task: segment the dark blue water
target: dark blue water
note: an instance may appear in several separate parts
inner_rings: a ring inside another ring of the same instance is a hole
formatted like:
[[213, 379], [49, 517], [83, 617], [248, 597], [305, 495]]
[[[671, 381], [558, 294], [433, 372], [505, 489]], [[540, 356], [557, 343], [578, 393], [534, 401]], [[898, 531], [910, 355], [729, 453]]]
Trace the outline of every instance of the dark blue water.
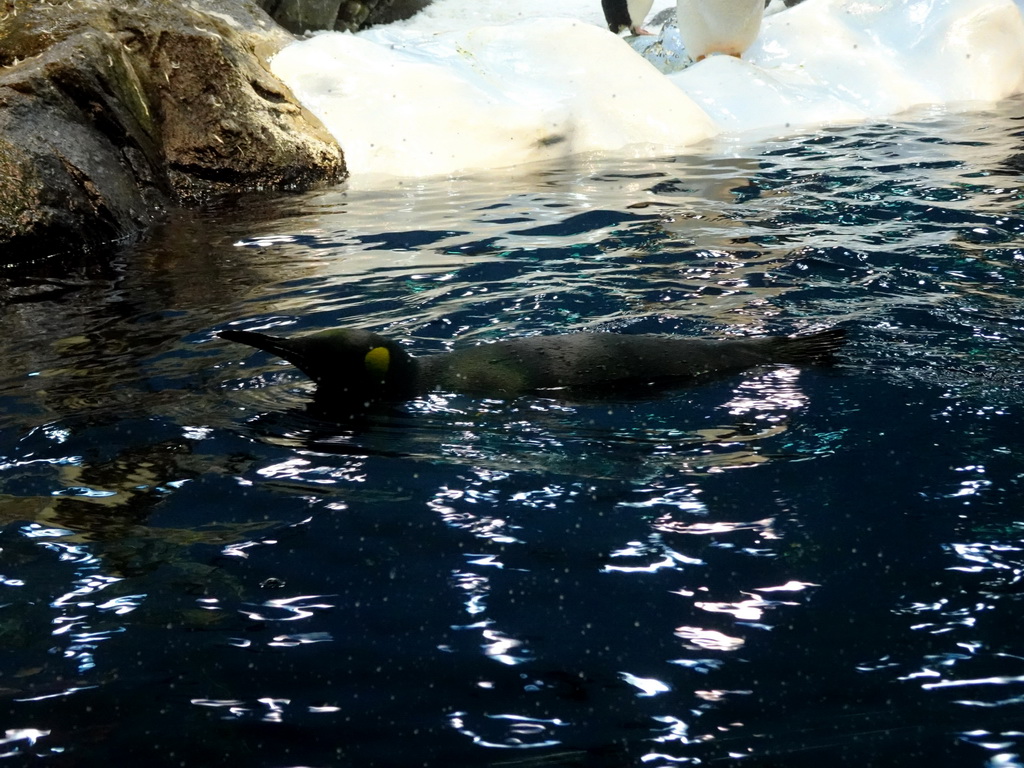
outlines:
[[[3, 273], [0, 474], [1, 755], [9, 764], [193, 766], [664, 766], [735, 762], [753, 766], [1014, 766], [1024, 764], [1024, 368], [1024, 149], [1024, 104], [1019, 99], [982, 114], [918, 113], [898, 122], [833, 129], [746, 149], [722, 144], [657, 163], [592, 159], [524, 175], [407, 183], [383, 192], [340, 190], [226, 203], [201, 213], [175, 214], [143, 244], [42, 262]], [[851, 342], [835, 368], [762, 370], [654, 397], [571, 402], [529, 397], [507, 402], [436, 393], [354, 429], [309, 415], [311, 386], [292, 366], [213, 336], [230, 323], [287, 334], [344, 324], [399, 337], [416, 354], [511, 336], [593, 329], [722, 336], [846, 327]]]

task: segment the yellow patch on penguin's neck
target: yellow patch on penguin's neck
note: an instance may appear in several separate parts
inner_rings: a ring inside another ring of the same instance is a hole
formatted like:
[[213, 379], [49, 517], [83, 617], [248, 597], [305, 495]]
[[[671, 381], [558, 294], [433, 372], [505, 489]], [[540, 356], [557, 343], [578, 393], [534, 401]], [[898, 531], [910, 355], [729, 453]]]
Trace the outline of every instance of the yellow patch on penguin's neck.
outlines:
[[386, 347], [380, 346], [372, 349], [365, 355], [364, 360], [365, 367], [369, 373], [383, 378], [388, 370], [390, 362], [390, 355], [389, 351]]

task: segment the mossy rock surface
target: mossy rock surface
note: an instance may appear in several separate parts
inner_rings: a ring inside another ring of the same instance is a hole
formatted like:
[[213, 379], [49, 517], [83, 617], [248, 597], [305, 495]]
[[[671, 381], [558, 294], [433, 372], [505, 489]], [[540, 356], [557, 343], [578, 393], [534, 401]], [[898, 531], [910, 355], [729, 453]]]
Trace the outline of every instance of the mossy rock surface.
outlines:
[[0, 244], [11, 261], [137, 235], [169, 204], [189, 204], [214, 194], [269, 189], [297, 189], [344, 180], [346, 173], [342, 150], [315, 117], [299, 106], [288, 88], [270, 73], [266, 59], [293, 39], [251, 0], [205, 0], [201, 3], [158, 0], [14, 0], [13, 9], [0, 20]]

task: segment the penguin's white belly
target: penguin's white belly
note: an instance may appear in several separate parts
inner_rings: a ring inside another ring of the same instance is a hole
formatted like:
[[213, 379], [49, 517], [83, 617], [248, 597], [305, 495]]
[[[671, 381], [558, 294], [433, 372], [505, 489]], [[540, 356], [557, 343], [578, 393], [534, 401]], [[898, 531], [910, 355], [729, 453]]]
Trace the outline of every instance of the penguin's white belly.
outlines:
[[627, 0], [627, 7], [632, 29], [634, 32], [641, 28], [647, 15], [650, 11], [653, 4], [653, 0]]
[[759, 31], [764, 10], [764, 0], [677, 0], [677, 17], [680, 35], [690, 57], [696, 61], [712, 53], [722, 53], [739, 56], [754, 42]]

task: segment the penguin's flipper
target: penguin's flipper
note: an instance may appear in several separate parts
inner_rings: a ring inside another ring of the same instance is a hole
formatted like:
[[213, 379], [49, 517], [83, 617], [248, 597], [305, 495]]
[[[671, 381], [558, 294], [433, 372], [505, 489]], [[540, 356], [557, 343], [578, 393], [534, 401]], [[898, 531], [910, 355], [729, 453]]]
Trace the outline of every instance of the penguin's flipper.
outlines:
[[612, 32], [618, 34], [621, 30], [631, 28], [633, 23], [630, 18], [627, 0], [602, 0], [602, 9], [609, 28]]

